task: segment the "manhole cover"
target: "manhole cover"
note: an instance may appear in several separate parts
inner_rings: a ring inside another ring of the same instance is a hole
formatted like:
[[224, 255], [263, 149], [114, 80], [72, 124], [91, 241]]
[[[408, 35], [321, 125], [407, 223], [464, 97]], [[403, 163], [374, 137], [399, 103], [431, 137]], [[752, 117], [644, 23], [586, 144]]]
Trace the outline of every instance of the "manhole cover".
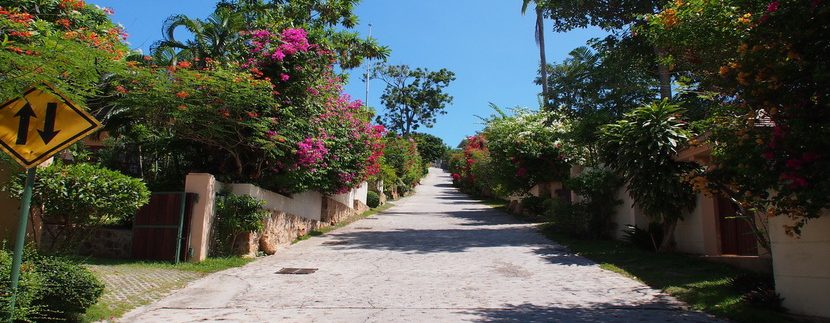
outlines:
[[310, 274], [315, 272], [319, 269], [315, 268], [283, 268], [276, 272], [276, 274]]
[[326, 241], [321, 244], [323, 245], [345, 245], [349, 243], [346, 241]]

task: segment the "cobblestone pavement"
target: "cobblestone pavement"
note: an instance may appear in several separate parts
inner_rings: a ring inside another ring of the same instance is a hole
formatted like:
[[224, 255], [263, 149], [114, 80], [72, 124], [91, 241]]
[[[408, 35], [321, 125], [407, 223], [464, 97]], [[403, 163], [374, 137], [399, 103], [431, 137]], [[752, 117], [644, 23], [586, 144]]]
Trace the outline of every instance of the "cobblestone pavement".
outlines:
[[[248, 322], [424, 322], [487, 321], [528, 322], [605, 322], [609, 321], [654, 322], [708, 322], [716, 319], [702, 313], [685, 310], [682, 304], [670, 297], [641, 283], [602, 269], [587, 259], [574, 255], [537, 233], [532, 225], [519, 222], [504, 214], [456, 192], [450, 185], [449, 175], [433, 168], [416, 195], [397, 202], [397, 206], [381, 214], [362, 220], [331, 234], [299, 243], [278, 253], [244, 266], [207, 276], [154, 304], [136, 309], [121, 318], [125, 322], [243, 321]], [[304, 275], [275, 273], [285, 268], [318, 268], [316, 272]]]
[[169, 294], [172, 289], [184, 287], [187, 282], [203, 277], [205, 273], [192, 272], [173, 269], [149, 268], [138, 268], [130, 266], [95, 265], [86, 265], [105, 285], [105, 291], [98, 303], [125, 308], [134, 308], [160, 299]]

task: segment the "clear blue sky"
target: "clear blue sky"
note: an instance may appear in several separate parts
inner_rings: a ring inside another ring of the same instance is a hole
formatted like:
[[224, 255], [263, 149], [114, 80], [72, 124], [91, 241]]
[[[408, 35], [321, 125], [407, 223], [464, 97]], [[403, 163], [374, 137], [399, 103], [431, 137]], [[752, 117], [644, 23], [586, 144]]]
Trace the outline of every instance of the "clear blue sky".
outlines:
[[[368, 32], [368, 23], [373, 25], [372, 36], [391, 48], [390, 64], [407, 64], [413, 67], [424, 67], [433, 70], [447, 68], [456, 73], [457, 79], [447, 90], [455, 99], [433, 129], [419, 129], [440, 137], [453, 148], [465, 137], [482, 128], [481, 122], [475, 115], [486, 116], [492, 114], [487, 102], [492, 102], [502, 107], [523, 106], [537, 108], [540, 88], [532, 83], [538, 68], [538, 51], [534, 39], [535, 18], [531, 8], [526, 16], [519, 14], [522, 0], [363, 0], [355, 12], [360, 18], [360, 26], [356, 29], [365, 36]], [[91, 0], [88, 2], [115, 9], [114, 20], [124, 25], [130, 35], [128, 40], [133, 48], [140, 48], [146, 51], [153, 42], [161, 38], [161, 25], [165, 18], [174, 14], [185, 14], [192, 17], [206, 17], [213, 9], [215, 0]], [[546, 35], [548, 62], [560, 62], [573, 48], [583, 45], [588, 39], [605, 35], [598, 29], [578, 30], [567, 33], [552, 33], [549, 23]], [[360, 79], [361, 70], [354, 70], [345, 91], [356, 98], [364, 99], [364, 85]], [[382, 112], [379, 100], [384, 84], [377, 79], [370, 82], [369, 104]]]

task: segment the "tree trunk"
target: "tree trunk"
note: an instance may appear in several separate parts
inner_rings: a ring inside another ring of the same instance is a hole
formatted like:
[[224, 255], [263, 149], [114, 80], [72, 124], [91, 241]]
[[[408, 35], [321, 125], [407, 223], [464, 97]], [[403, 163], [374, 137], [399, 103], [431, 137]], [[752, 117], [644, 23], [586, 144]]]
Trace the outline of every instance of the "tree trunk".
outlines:
[[671, 220], [666, 220], [663, 224], [663, 238], [659, 247], [658, 252], [663, 253], [668, 252], [673, 250], [672, 244], [674, 240], [673, 238], [674, 232], [678, 221], [676, 218]]
[[671, 79], [671, 73], [668, 66], [662, 63], [661, 62], [665, 56], [665, 53], [662, 49], [656, 48], [655, 49], [658, 61], [658, 74], [659, 82], [660, 98], [665, 100], [666, 99], [670, 100], [672, 98]]
[[543, 13], [542, 9], [537, 3], [536, 14], [537, 12], [536, 29], [536, 41], [537, 39], [540, 55], [540, 72], [542, 91], [543, 109], [548, 109], [548, 84], [547, 69], [544, 32]]

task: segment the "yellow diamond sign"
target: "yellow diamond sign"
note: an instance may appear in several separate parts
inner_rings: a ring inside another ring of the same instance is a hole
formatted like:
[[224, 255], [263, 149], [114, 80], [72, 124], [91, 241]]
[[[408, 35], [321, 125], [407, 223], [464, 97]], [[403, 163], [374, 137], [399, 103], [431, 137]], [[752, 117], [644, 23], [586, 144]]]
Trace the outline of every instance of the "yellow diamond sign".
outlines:
[[20, 97], [7, 102], [0, 105], [0, 147], [24, 167], [28, 169], [41, 163], [50, 157], [90, 134], [100, 127], [100, 122], [86, 112], [84, 108], [71, 102], [51, 87], [45, 84], [38, 87], [33, 87], [28, 90]]

